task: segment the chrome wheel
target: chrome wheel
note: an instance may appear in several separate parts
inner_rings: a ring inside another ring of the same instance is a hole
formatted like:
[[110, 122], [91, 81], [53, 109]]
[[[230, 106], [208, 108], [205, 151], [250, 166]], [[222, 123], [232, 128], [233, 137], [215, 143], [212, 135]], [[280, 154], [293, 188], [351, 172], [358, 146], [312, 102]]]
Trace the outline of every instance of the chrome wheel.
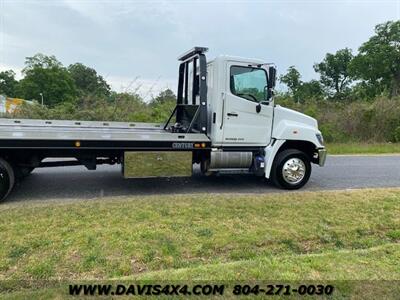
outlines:
[[303, 180], [305, 176], [306, 172], [306, 168], [305, 164], [301, 159], [297, 158], [289, 158], [283, 165], [282, 172], [282, 176], [284, 180], [288, 183], [293, 185], [297, 184]]

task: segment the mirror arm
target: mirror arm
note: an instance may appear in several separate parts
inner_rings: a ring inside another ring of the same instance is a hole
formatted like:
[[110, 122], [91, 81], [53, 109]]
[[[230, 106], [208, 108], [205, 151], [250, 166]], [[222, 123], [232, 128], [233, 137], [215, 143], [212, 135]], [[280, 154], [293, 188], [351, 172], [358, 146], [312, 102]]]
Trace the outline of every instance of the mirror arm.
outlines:
[[256, 111], [258, 114], [261, 110], [261, 107], [262, 109], [260, 102], [256, 107]]

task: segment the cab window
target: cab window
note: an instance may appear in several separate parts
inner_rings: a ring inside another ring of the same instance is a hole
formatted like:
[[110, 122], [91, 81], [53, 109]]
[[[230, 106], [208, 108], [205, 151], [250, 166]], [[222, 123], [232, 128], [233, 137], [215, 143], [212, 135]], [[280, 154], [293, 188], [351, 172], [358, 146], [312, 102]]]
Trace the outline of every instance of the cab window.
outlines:
[[230, 72], [230, 85], [231, 93], [242, 98], [252, 101], [256, 102], [260, 102], [265, 100], [264, 89], [267, 84], [267, 75], [264, 69], [251, 67], [236, 66], [232, 66]]

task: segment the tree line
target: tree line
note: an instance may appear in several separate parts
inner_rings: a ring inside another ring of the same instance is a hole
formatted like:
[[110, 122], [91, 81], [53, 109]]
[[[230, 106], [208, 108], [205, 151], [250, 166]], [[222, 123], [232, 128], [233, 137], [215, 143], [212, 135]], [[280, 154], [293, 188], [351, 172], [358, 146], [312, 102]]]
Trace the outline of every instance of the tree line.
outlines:
[[97, 74], [96, 70], [79, 63], [72, 64], [65, 68], [59, 60], [54, 56], [47, 56], [39, 53], [31, 57], [26, 57], [25, 66], [21, 73], [25, 76], [19, 82], [15, 78], [16, 73], [12, 70], [4, 71], [0, 73], [0, 93], [5, 94], [10, 97], [22, 98], [32, 100], [44, 98], [47, 106], [52, 107], [62, 102], [70, 102], [82, 96], [91, 95], [101, 97], [111, 97], [111, 89], [109, 85], [103, 77]]
[[355, 100], [359, 99], [368, 100], [376, 98], [378, 96], [386, 96], [390, 98], [396, 97], [400, 95], [400, 21], [390, 21], [375, 26], [375, 34], [359, 47], [357, 54], [353, 55], [352, 50], [348, 48], [341, 49], [333, 53], [327, 53], [325, 57], [321, 62], [314, 64], [314, 69], [319, 75], [320, 79], [306, 82], [302, 82], [300, 73], [294, 66], [290, 66], [285, 74], [280, 77], [280, 81], [288, 87], [288, 92], [282, 95], [291, 97], [297, 102], [303, 102], [309, 99], [348, 100]]
[[[359, 47], [357, 55], [353, 55], [352, 50], [348, 48], [341, 49], [333, 53], [327, 53], [322, 61], [313, 65], [314, 69], [319, 75], [319, 80], [302, 81], [300, 72], [294, 66], [290, 66], [285, 74], [280, 77], [280, 81], [287, 86], [288, 91], [277, 95], [292, 97], [297, 102], [304, 102], [310, 99], [346, 100], [363, 99], [373, 99], [378, 96], [384, 95], [392, 98], [400, 95], [400, 21], [389, 21], [375, 26], [375, 34]], [[39, 99], [44, 98], [47, 106], [52, 107], [63, 102], [73, 102], [82, 97], [91, 96], [111, 99], [116, 96], [104, 78], [93, 69], [80, 63], [72, 64], [66, 67], [54, 56], [47, 56], [40, 53], [26, 58], [25, 67], [22, 71], [24, 77], [19, 82], [15, 78], [16, 73], [12, 70], [0, 72], [0, 93], [12, 97], [28, 99]]]
[[161, 92], [148, 103], [136, 91], [130, 92], [114, 92], [107, 82], [96, 70], [81, 63], [75, 63], [66, 67], [54, 56], [48, 56], [39, 53], [31, 57], [26, 57], [25, 66], [22, 72], [24, 76], [20, 81], [16, 80], [16, 73], [12, 70], [0, 72], [0, 94], [4, 94], [10, 97], [21, 98], [41, 102], [43, 96], [44, 105], [24, 105], [11, 115], [5, 117], [11, 117], [53, 119], [107, 120], [114, 121], [154, 121], [161, 122], [168, 118], [176, 102], [176, 97], [172, 90], [168, 89]]

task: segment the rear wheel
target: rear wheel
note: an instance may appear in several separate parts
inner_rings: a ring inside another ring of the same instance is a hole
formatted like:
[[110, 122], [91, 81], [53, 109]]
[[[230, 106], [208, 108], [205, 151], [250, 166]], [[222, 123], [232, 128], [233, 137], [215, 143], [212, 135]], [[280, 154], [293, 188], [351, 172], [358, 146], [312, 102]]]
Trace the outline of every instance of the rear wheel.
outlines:
[[10, 164], [6, 161], [4, 159], [0, 158], [0, 201], [4, 200], [8, 195], [11, 191], [14, 185], [15, 181], [15, 175], [13, 169]]
[[277, 154], [271, 170], [271, 178], [273, 183], [277, 186], [281, 188], [288, 189], [298, 189], [304, 186], [308, 181], [310, 177], [311, 173], [311, 164], [310, 159], [304, 152], [294, 149], [287, 149]]

